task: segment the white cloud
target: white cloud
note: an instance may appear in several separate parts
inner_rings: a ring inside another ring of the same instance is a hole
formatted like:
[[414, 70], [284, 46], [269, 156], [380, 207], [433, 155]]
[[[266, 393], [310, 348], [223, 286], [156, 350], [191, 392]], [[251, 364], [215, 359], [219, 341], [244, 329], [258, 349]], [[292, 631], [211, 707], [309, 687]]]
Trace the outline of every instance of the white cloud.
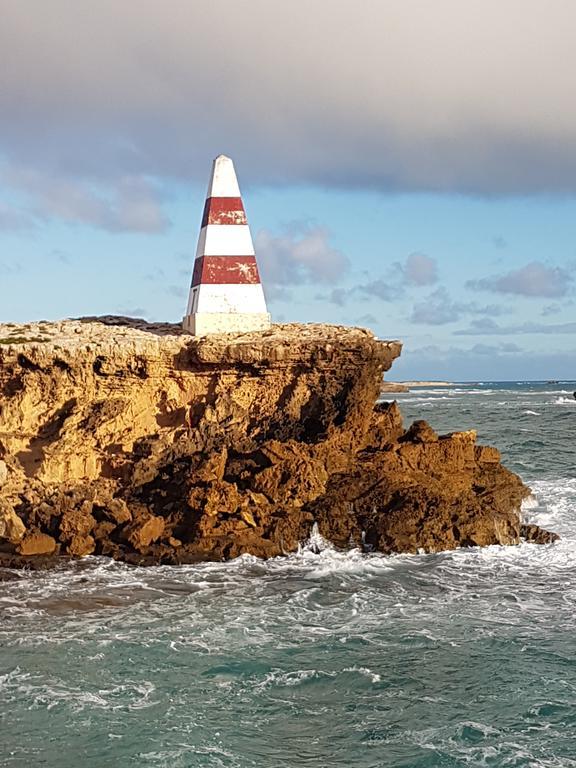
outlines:
[[321, 227], [300, 223], [293, 223], [285, 234], [275, 235], [266, 229], [260, 230], [255, 239], [255, 247], [264, 283], [273, 287], [278, 286], [296, 285], [305, 283], [332, 284], [341, 278], [348, 268], [349, 264], [347, 257], [340, 251], [329, 244], [329, 233]]
[[404, 265], [401, 267], [404, 277], [404, 281], [407, 285], [420, 286], [425, 286], [432, 285], [438, 281], [438, 274], [436, 261], [432, 258], [422, 253], [412, 253], [407, 258]]

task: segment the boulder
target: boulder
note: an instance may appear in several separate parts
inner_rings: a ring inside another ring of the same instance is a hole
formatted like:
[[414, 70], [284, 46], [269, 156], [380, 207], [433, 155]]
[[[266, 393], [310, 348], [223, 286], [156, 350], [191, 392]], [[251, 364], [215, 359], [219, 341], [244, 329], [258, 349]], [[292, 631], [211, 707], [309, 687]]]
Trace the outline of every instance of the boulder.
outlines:
[[50, 555], [54, 554], [57, 548], [57, 541], [51, 536], [41, 532], [28, 532], [19, 544], [16, 551], [21, 555], [25, 556], [36, 555]]

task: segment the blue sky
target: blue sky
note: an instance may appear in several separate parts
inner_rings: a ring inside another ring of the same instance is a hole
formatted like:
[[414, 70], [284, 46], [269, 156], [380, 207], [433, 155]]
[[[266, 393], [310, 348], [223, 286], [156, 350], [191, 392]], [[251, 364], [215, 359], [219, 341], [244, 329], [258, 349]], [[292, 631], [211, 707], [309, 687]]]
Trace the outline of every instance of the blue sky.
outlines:
[[[217, 0], [211, 5], [175, 0], [143, 2], [138, 26], [109, 0], [94, 5], [87, 19], [62, 0], [47, 0], [51, 13], [39, 14], [30, 0], [1, 0], [0, 109], [6, 118], [0, 126], [0, 321], [20, 321], [95, 314], [129, 314], [177, 322], [184, 312], [211, 159], [221, 152], [234, 158], [271, 312], [276, 321], [327, 322], [368, 326], [382, 338], [402, 338], [405, 349], [390, 378], [521, 379], [576, 378], [576, 116], [569, 111], [575, 53], [565, 29], [576, 20], [574, 5], [563, 0], [483, 2], [439, 0], [430, 14], [414, 0], [367, 2], [360, 20], [351, 1], [332, 0], [332, 28], [322, 27], [323, 0], [311, 7], [298, 0], [289, 8], [275, 0], [243, 2], [245, 21], [230, 18], [231, 0]], [[216, 30], [219, 36], [218, 67], [205, 65]], [[200, 24], [208, 33], [191, 54], [188, 45]], [[241, 44], [248, 33], [260, 43], [254, 53]], [[465, 45], [454, 44], [457, 36], [470, 36]], [[384, 77], [391, 62], [398, 76]]]

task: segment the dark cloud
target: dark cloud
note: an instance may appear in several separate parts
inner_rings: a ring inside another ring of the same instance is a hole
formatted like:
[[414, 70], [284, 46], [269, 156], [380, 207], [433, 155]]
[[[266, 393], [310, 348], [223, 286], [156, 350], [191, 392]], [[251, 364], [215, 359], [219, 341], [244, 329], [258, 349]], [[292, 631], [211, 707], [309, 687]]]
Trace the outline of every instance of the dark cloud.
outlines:
[[569, 291], [574, 277], [569, 270], [559, 267], [550, 267], [540, 262], [534, 261], [520, 268], [501, 275], [497, 275], [477, 280], [471, 280], [466, 283], [466, 287], [473, 290], [479, 290], [530, 297], [547, 298], [559, 298], [565, 296]]
[[293, 222], [283, 235], [275, 235], [266, 229], [260, 230], [255, 239], [255, 246], [263, 281], [267, 286], [287, 286], [307, 283], [318, 284], [333, 284], [343, 276], [349, 267], [349, 261], [343, 253], [330, 245], [329, 234], [324, 228], [301, 222]]
[[549, 334], [553, 335], [564, 334], [576, 334], [576, 322], [571, 322], [559, 324], [546, 324], [530, 322], [519, 324], [506, 326], [502, 326], [489, 318], [473, 320], [468, 328], [455, 331], [454, 335], [470, 336], [475, 335], [514, 335], [537, 334]]
[[498, 316], [509, 312], [509, 308], [494, 304], [481, 306], [473, 302], [454, 301], [445, 287], [439, 287], [424, 300], [414, 305], [410, 319], [412, 323], [431, 325], [443, 325], [458, 321], [463, 315], [479, 315]]
[[[64, 176], [100, 177], [151, 176], [205, 180], [206, 159], [223, 151], [234, 156], [246, 183], [308, 182], [389, 190], [429, 190], [489, 195], [576, 192], [576, 112], [566, 107], [576, 61], [573, 33], [576, 23], [574, 0], [555, 0], [552, 5], [541, 0], [434, 0], [364, 0], [360, 13], [355, 0], [252, 0], [235, 4], [225, 0], [202, 3], [185, 0], [140, 0], [136, 14], [132, 4], [108, 0], [86, 3], [63, 0], [2, 0], [0, 35], [0, 150], [18, 169], [22, 164]], [[153, 227], [149, 211], [128, 215], [143, 229]], [[110, 213], [91, 212], [86, 215], [110, 221]], [[96, 203], [89, 200], [78, 204], [83, 211]]]

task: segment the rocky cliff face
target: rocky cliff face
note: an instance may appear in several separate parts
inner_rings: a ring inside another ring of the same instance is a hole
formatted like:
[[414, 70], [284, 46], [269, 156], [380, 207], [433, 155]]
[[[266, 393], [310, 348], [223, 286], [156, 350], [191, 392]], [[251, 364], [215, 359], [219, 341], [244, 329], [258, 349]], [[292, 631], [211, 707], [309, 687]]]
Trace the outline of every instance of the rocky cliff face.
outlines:
[[[497, 450], [476, 445], [473, 432], [439, 437], [422, 421], [405, 431], [395, 403], [375, 406], [384, 373], [401, 351], [400, 343], [378, 341], [367, 331], [326, 325], [279, 325], [264, 333], [193, 338], [174, 327], [112, 317], [19, 326], [0, 326], [0, 548], [3, 563], [19, 564], [37, 556], [102, 554], [133, 562], [183, 562], [197, 559], [233, 557], [245, 552], [267, 557], [294, 550], [317, 521], [321, 533], [338, 545], [361, 544], [385, 552], [433, 551], [465, 545], [518, 542], [520, 534], [519, 504], [529, 490], [501, 465]], [[533, 530], [531, 537], [540, 540], [547, 535]]]

